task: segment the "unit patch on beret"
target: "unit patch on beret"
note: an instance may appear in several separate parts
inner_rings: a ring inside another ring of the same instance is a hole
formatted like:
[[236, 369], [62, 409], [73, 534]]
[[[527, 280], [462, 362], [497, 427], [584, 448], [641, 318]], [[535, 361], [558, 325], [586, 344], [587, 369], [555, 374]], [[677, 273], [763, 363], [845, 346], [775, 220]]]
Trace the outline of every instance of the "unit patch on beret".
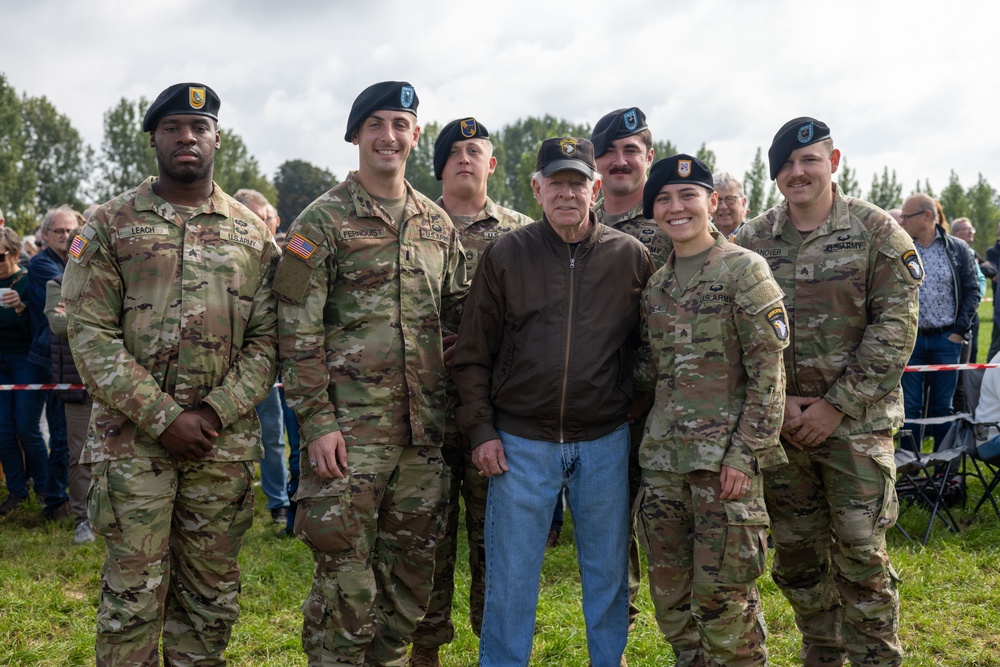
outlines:
[[189, 87], [189, 102], [192, 109], [202, 109], [205, 105], [207, 98], [205, 88]]
[[400, 104], [405, 108], [409, 108], [413, 103], [415, 92], [414, 87], [407, 85], [401, 88], [400, 97]]
[[691, 175], [692, 171], [692, 160], [685, 160], [681, 159], [683, 160], [678, 160], [677, 167], [677, 172], [679, 176], [683, 178], [687, 178]]
[[638, 118], [637, 109], [633, 108], [626, 112], [623, 117], [624, 124], [627, 130], [631, 131], [635, 131], [638, 125]]
[[463, 137], [468, 138], [474, 137], [477, 133], [477, 126], [474, 118], [468, 118], [460, 122], [460, 130]]
[[797, 136], [799, 143], [806, 144], [811, 141], [814, 135], [814, 126], [811, 122], [804, 125], [799, 128]]

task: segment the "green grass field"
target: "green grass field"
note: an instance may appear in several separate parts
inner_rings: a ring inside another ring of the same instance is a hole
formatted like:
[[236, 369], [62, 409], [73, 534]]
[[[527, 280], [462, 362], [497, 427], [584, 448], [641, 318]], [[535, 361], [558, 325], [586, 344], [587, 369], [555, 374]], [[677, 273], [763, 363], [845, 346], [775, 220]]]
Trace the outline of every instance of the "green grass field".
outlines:
[[[900, 634], [907, 656], [904, 664], [915, 667], [1000, 666], [1000, 522], [988, 507], [970, 517], [971, 504], [955, 513], [963, 529], [956, 536], [937, 526], [926, 549], [910, 544], [894, 529], [889, 537], [890, 554], [901, 577], [902, 608]], [[72, 546], [72, 527], [42, 523], [38, 506], [30, 503], [0, 522], [0, 666], [61, 666], [94, 664], [93, 634], [103, 552], [102, 541], [81, 547]], [[299, 607], [311, 582], [312, 562], [307, 548], [296, 539], [275, 537], [262, 494], [258, 493], [256, 523], [246, 538], [240, 559], [243, 573], [242, 613], [226, 655], [233, 666], [269, 666], [306, 665], [299, 639], [301, 618]], [[559, 666], [588, 664], [571, 521], [568, 517], [561, 544], [546, 555], [532, 664]], [[791, 610], [767, 574], [759, 580], [768, 625], [771, 665], [797, 665], [798, 638]], [[643, 590], [639, 603], [643, 612], [625, 650], [630, 666], [674, 665], [672, 653], [655, 626], [648, 590]], [[467, 623], [468, 570], [464, 546], [456, 579], [456, 640], [442, 651], [445, 666], [475, 666], [478, 644]], [[990, 345], [990, 304], [981, 306], [980, 359]], [[905, 515], [901, 524], [912, 533], [921, 532], [928, 515], [915, 507]], [[980, 489], [970, 484], [970, 501], [978, 500]]]

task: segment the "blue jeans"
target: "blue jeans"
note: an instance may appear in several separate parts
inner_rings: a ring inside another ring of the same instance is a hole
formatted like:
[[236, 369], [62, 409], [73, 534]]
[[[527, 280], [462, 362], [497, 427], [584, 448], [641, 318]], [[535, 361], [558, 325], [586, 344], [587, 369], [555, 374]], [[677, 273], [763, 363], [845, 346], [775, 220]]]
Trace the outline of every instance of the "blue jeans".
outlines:
[[[29, 474], [33, 480], [36, 493], [45, 492], [48, 466], [48, 456], [45, 443], [40, 430], [40, 420], [47, 392], [32, 390], [0, 391], [0, 460], [5, 474], [8, 491], [17, 497], [25, 499], [28, 495], [27, 479]], [[28, 384], [45, 382], [39, 367], [29, 362], [26, 354], [0, 354], [0, 384]]]
[[260, 462], [262, 489], [267, 498], [267, 509], [272, 510], [288, 506], [287, 475], [285, 460], [284, 422], [281, 399], [278, 388], [273, 388], [256, 408], [257, 414], [260, 421], [264, 455]]
[[[958, 379], [958, 371], [933, 371], [929, 372], [905, 372], [902, 377], [902, 387], [904, 395], [905, 413], [907, 419], [947, 416], [953, 414], [952, 402]], [[908, 365], [945, 364], [958, 364], [963, 344], [949, 341], [946, 333], [932, 336], [918, 335]], [[927, 425], [926, 432], [934, 438], [935, 450], [951, 424]], [[923, 441], [924, 431], [921, 425], [906, 423], [902, 427], [912, 431], [918, 448]], [[925, 383], [929, 388], [929, 402], [927, 414], [923, 415]]]
[[485, 603], [480, 648], [481, 667], [528, 666], [532, 646], [542, 562], [557, 496], [564, 487], [573, 510], [574, 530], [583, 590], [583, 606], [589, 655], [593, 667], [618, 667], [626, 644], [628, 629], [628, 581], [629, 515], [628, 476], [629, 429], [625, 423], [615, 431], [597, 440], [563, 444], [532, 440], [500, 432], [509, 471], [491, 478], [486, 512], [485, 543], [487, 557]]
[[[61, 398], [52, 391], [48, 391], [46, 401], [46, 415], [49, 431], [49, 446], [45, 509], [52, 510], [68, 502], [69, 463], [68, 432], [64, 404]], [[52, 381], [51, 371], [43, 368], [43, 372], [48, 374], [47, 383]]]

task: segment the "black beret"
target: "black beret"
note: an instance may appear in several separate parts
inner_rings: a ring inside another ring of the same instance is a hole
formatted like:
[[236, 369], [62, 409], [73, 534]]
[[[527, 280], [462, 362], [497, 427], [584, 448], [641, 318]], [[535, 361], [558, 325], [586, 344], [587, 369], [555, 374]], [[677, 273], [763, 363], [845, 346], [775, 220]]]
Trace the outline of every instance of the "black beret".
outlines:
[[207, 116], [217, 121], [221, 102], [217, 94], [207, 85], [191, 82], [175, 84], [162, 91], [148, 108], [143, 118], [142, 131], [149, 132], [154, 130], [159, 119], [165, 116], [186, 114]]
[[816, 143], [830, 137], [830, 128], [823, 122], [810, 117], [800, 117], [789, 121], [782, 126], [774, 137], [768, 152], [770, 178], [774, 181], [781, 168], [794, 150]]
[[449, 157], [452, 145], [457, 141], [462, 141], [475, 138], [485, 139], [490, 136], [488, 129], [472, 117], [461, 119], [456, 119], [447, 124], [439, 133], [434, 146], [433, 166], [435, 178], [441, 181], [443, 169]]
[[608, 148], [614, 140], [631, 136], [647, 128], [645, 114], [637, 107], [632, 107], [612, 111], [601, 118], [596, 124], [592, 133], [591, 140], [594, 146], [595, 156], [601, 156]]
[[677, 183], [695, 184], [706, 188], [710, 193], [714, 191], [714, 184], [712, 172], [702, 160], [686, 154], [679, 154], [663, 159], [653, 164], [643, 191], [643, 216], [648, 219], [653, 219], [653, 205], [656, 197], [665, 185]]
[[592, 179], [596, 171], [596, 165], [593, 144], [588, 140], [568, 137], [547, 139], [542, 142], [536, 160], [536, 171], [540, 171], [543, 176], [547, 177], [560, 170], [575, 170]]
[[345, 140], [351, 143], [353, 133], [367, 117], [377, 110], [386, 110], [405, 111], [411, 113], [415, 116], [419, 101], [418, 97], [412, 85], [407, 82], [386, 81], [371, 85], [359, 94], [353, 104], [349, 115]]

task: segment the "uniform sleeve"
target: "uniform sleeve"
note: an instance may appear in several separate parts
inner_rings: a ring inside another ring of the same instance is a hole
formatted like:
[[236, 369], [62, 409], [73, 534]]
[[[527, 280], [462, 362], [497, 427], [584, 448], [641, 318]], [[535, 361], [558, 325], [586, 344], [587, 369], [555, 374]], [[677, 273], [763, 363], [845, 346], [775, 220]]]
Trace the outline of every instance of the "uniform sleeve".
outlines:
[[649, 289], [648, 285], [643, 291], [640, 300], [640, 308], [639, 339], [635, 350], [633, 376], [636, 391], [650, 393], [655, 391], [658, 373], [655, 355], [653, 355], [649, 337]]
[[65, 312], [61, 314], [56, 312], [56, 309], [62, 301], [60, 281], [54, 280], [49, 280], [46, 284], [46, 297], [44, 307], [44, 312], [49, 324], [50, 328], [54, 334], [63, 339], [67, 338], [67, 317]]
[[91, 220], [78, 238], [85, 244], [78, 257], [71, 257], [65, 272], [62, 294], [67, 306], [69, 342], [79, 372], [93, 398], [125, 415], [143, 431], [157, 439], [183, 410], [172, 397], [163, 391], [151, 375], [125, 347], [121, 322], [124, 291], [119, 267], [110, 246], [106, 232]]
[[458, 330], [470, 284], [465, 252], [460, 240], [458, 232], [454, 230], [449, 249], [449, 255], [442, 286], [442, 311], [441, 316], [443, 328], [449, 332], [457, 332]]
[[470, 438], [473, 448], [486, 441], [499, 438], [494, 425], [494, 409], [490, 398], [494, 365], [503, 337], [506, 308], [502, 282], [494, 267], [494, 243], [484, 251], [478, 266], [466, 301], [453, 360], [452, 377], [459, 393], [461, 404], [455, 411], [459, 428]]
[[277, 374], [277, 309], [272, 287], [279, 252], [274, 242], [266, 242], [261, 257], [261, 280], [254, 294], [253, 303], [244, 333], [241, 347], [219, 385], [213, 388], [203, 400], [215, 410], [224, 429], [254, 409], [270, 392]]
[[741, 278], [735, 311], [737, 332], [742, 350], [741, 359], [747, 379], [743, 409], [722, 463], [750, 475], [758, 474], [761, 470], [786, 463], [787, 459], [779, 440], [785, 401], [785, 381], [782, 351], [788, 344], [789, 333], [787, 317], [782, 301], [782, 292], [762, 260], [760, 266], [755, 266]]
[[851, 361], [842, 375], [823, 397], [834, 407], [854, 419], [863, 420], [868, 407], [881, 400], [899, 385], [903, 371], [912, 351], [917, 336], [918, 289], [923, 279], [923, 269], [909, 236], [899, 227], [883, 243], [874, 256], [874, 267], [870, 274], [866, 305], [869, 316], [869, 323]]
[[317, 226], [299, 219], [288, 233], [289, 242], [278, 264], [274, 284], [274, 291], [278, 300], [278, 344], [282, 375], [287, 404], [295, 411], [300, 424], [301, 448], [305, 448], [323, 435], [341, 430], [330, 395], [330, 384], [325, 345], [326, 326], [324, 320], [328, 291], [336, 281], [337, 267], [330, 243]]

